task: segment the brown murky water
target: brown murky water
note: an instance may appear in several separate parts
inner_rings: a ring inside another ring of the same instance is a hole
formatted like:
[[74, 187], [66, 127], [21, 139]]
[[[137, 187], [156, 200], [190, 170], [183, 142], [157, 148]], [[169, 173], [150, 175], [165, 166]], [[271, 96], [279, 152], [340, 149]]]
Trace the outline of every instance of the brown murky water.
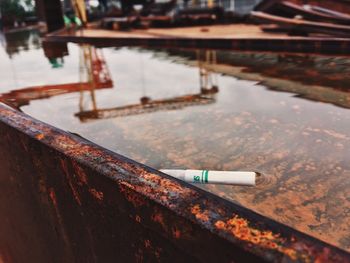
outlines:
[[[179, 168], [259, 171], [264, 175], [262, 183], [255, 187], [221, 186], [202, 186], [207, 190], [346, 250], [350, 250], [350, 58], [277, 54], [254, 54], [223, 51], [153, 50], [134, 48], [110, 48], [101, 50], [69, 44], [67, 50], [47, 47], [43, 51], [35, 34], [21, 38], [17, 36], [7, 39], [7, 46], [0, 50], [0, 72], [2, 99], [34, 117], [68, 131], [76, 133], [98, 144], [155, 168]], [[60, 59], [55, 58], [65, 55], [68, 50], [70, 55]]]

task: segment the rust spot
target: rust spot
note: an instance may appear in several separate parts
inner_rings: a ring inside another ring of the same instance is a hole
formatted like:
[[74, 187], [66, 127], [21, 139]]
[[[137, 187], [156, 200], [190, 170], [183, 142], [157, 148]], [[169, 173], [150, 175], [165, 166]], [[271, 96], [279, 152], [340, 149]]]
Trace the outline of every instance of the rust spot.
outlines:
[[198, 205], [194, 205], [191, 209], [191, 213], [195, 215], [196, 219], [198, 219], [202, 221], [208, 222], [209, 220], [209, 218], [208, 211], [206, 210], [202, 212], [199, 205], [197, 204]]
[[123, 185], [120, 186], [120, 189], [121, 191], [124, 195], [126, 199], [136, 207], [139, 207], [145, 205], [145, 200], [139, 196], [138, 196], [134, 193], [128, 188], [133, 188], [132, 185], [127, 183], [123, 182]]
[[163, 215], [161, 213], [157, 212], [152, 215], [152, 219], [153, 221], [158, 223], [165, 229], [166, 229], [166, 225], [164, 221]]
[[89, 190], [89, 191], [94, 197], [100, 201], [103, 201], [103, 196], [104, 198], [103, 192], [97, 191], [96, 189], [92, 188], [90, 189]]
[[142, 177], [148, 181], [149, 181], [153, 182], [157, 184], [157, 191], [162, 194], [159, 198], [163, 203], [168, 203], [172, 197], [173, 198], [174, 198], [180, 195], [184, 198], [189, 198], [194, 193], [190, 190], [182, 187], [179, 183], [166, 178], [163, 178], [156, 174], [143, 171], [136, 171], [134, 172], [140, 173]]
[[68, 181], [68, 184], [73, 196], [77, 203], [81, 206], [81, 204], [82, 204], [80, 199], [81, 199], [78, 192], [74, 186], [73, 182], [72, 181], [72, 177], [71, 177], [69, 172], [67, 163], [65, 161], [61, 160], [60, 159], [61, 166], [64, 173], [67, 181]]
[[80, 197], [77, 191], [74, 187], [70, 181], [69, 182], [69, 186], [71, 190], [73, 196], [77, 203], [81, 206], [82, 203], [81, 202]]
[[223, 221], [220, 220], [215, 223], [215, 227], [220, 230], [224, 230], [226, 225]]
[[86, 185], [88, 184], [88, 180], [86, 175], [84, 171], [79, 165], [74, 162], [73, 161], [73, 165], [75, 173], [74, 175], [78, 178], [80, 182], [79, 183], [80, 185], [84, 184]]
[[181, 231], [179, 229], [175, 228], [173, 228], [172, 233], [174, 238], [179, 239], [181, 236]]
[[56, 195], [52, 187], [51, 189], [50, 187], [49, 192], [49, 196], [52, 202], [56, 209], [57, 205], [57, 200]]
[[229, 232], [233, 235], [238, 239], [248, 242], [266, 249], [271, 249], [276, 250], [288, 256], [293, 260], [297, 260], [297, 252], [293, 249], [285, 247], [281, 244], [285, 243], [285, 240], [281, 238], [279, 234], [275, 234], [270, 231], [264, 231], [253, 228], [249, 226], [249, 222], [245, 219], [241, 218], [236, 215], [232, 218], [226, 221], [219, 220], [214, 224], [217, 229], [221, 230], [225, 230]]
[[35, 137], [36, 139], [41, 140], [45, 137], [44, 134], [40, 133], [39, 135], [38, 133]]

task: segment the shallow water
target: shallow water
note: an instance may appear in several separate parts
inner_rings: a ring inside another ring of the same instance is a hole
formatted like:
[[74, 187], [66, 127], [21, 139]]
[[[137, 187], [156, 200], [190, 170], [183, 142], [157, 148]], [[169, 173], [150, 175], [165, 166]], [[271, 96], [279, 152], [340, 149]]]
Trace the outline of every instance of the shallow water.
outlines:
[[[207, 190], [316, 237], [350, 251], [350, 92], [350, 58], [277, 54], [256, 54], [221, 51], [199, 51], [167, 49], [114, 48], [98, 49], [87, 46], [68, 45], [69, 56], [64, 56], [63, 60], [52, 58], [61, 52], [57, 49], [47, 48], [43, 50], [37, 37], [31, 34], [28, 48], [13, 35], [6, 48], [0, 49], [0, 74], [2, 99], [36, 118], [68, 131], [78, 134], [98, 144], [155, 168], [179, 168], [258, 171], [264, 175], [262, 183], [255, 187], [223, 186], [202, 186]], [[64, 47], [61, 53], [66, 54]]]

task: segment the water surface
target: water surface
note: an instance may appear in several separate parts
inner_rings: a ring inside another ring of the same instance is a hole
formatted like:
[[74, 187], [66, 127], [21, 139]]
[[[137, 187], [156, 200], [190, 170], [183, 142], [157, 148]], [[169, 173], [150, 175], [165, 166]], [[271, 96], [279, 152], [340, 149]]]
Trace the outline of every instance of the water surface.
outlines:
[[27, 45], [18, 40], [0, 49], [0, 72], [2, 99], [36, 118], [65, 130], [76, 133], [102, 146], [155, 168], [178, 168], [258, 171], [264, 175], [263, 182], [255, 187], [223, 186], [203, 186], [206, 190], [344, 249], [350, 251], [350, 96], [348, 90], [350, 86], [350, 58], [303, 55], [244, 53], [223, 51], [130, 48], [126, 47], [99, 49], [87, 46], [50, 47], [40, 48], [40, 41], [33, 34]]

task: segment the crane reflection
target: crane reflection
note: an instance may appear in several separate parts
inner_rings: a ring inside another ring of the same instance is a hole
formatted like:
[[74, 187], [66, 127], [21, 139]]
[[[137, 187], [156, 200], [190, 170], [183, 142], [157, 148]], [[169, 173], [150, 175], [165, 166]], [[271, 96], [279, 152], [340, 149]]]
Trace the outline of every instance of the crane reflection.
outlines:
[[[29, 105], [31, 101], [45, 99], [60, 95], [79, 92], [79, 112], [74, 114], [82, 122], [100, 119], [111, 118], [134, 115], [166, 110], [176, 110], [191, 106], [212, 104], [216, 101], [215, 96], [219, 91], [216, 74], [207, 66], [216, 63], [216, 52], [207, 50], [203, 51], [198, 51], [199, 92], [175, 97], [168, 97], [160, 99], [153, 99], [145, 94], [139, 99], [139, 103], [108, 108], [100, 107], [97, 102], [98, 91], [102, 89], [107, 89], [115, 87], [111, 75], [102, 50], [89, 45], [84, 44], [79, 46], [79, 82], [60, 84], [29, 87], [14, 90], [0, 95], [0, 100], [5, 103], [19, 110], [24, 106]], [[60, 66], [63, 66], [64, 62], [63, 57], [68, 55], [68, 49], [66, 44], [58, 43], [49, 43], [47, 42], [42, 44], [45, 55], [53, 66], [61, 62]]]

